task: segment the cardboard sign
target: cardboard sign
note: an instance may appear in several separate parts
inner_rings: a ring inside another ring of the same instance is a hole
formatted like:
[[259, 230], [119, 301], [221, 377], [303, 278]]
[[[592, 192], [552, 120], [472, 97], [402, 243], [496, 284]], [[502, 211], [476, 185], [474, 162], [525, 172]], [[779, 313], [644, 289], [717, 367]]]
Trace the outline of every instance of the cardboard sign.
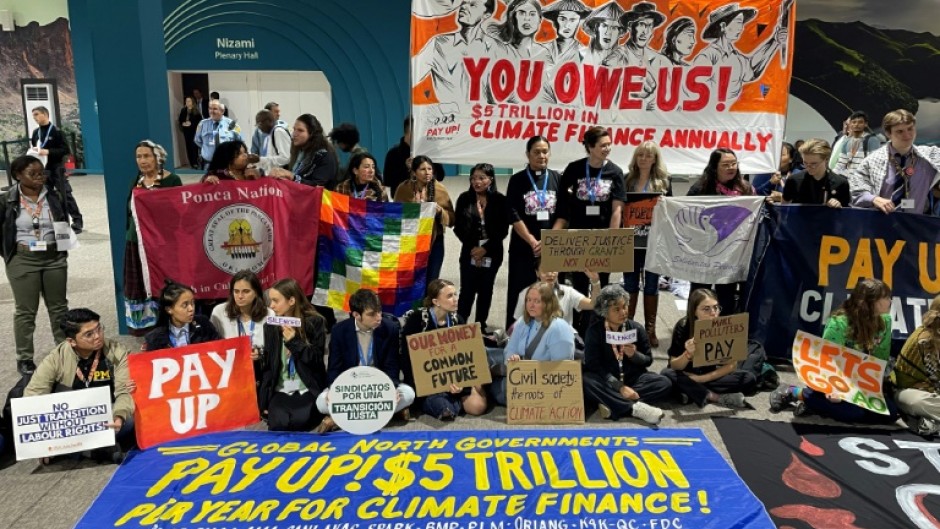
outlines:
[[637, 341], [637, 333], [636, 329], [632, 329], [626, 332], [606, 331], [606, 343], [613, 345], [622, 345], [634, 343]]
[[257, 423], [260, 419], [258, 408], [249, 336], [228, 339], [129, 355], [128, 362], [131, 377], [138, 386], [133, 395], [135, 402], [135, 430], [139, 447], [146, 448], [161, 443], [205, 433], [228, 430]]
[[654, 209], [661, 195], [660, 193], [650, 193], [639, 192], [635, 193], [627, 193], [622, 215], [623, 227], [632, 227], [634, 230], [634, 248], [639, 249], [645, 249], [648, 245], [648, 237], [653, 216]]
[[883, 393], [883, 383], [887, 362], [847, 347], [798, 330], [793, 343], [792, 350], [793, 366], [802, 382], [813, 390], [838, 396], [846, 401], [873, 412], [885, 415], [889, 414]]
[[336, 424], [344, 431], [359, 435], [367, 435], [378, 431], [388, 424], [394, 414], [397, 397], [397, 389], [387, 375], [377, 368], [366, 366], [357, 366], [347, 370], [338, 376], [329, 390], [328, 398], [330, 414]]
[[581, 363], [573, 360], [547, 362], [541, 361], [524, 360], [509, 363], [507, 367], [507, 424], [542, 424], [546, 425], [567, 424], [583, 424], [585, 420], [581, 367]]
[[741, 361], [747, 358], [748, 322], [749, 317], [747, 313], [742, 313], [708, 320], [696, 320], [693, 335], [696, 345], [696, 350], [692, 362], [695, 367], [723, 364], [733, 361]]
[[298, 318], [282, 316], [266, 316], [265, 324], [279, 326], [301, 327], [302, 323], [302, 319]]
[[16, 460], [21, 460], [59, 455], [112, 446], [115, 442], [115, 432], [107, 426], [113, 419], [111, 396], [109, 387], [96, 387], [87, 389], [12, 399], [11, 406]]
[[485, 348], [479, 323], [474, 323], [439, 329], [412, 335], [407, 338], [415, 382], [416, 396], [426, 396], [450, 390], [451, 384], [463, 388], [476, 386], [492, 382]]
[[589, 269], [595, 272], [632, 272], [634, 268], [634, 230], [630, 228], [614, 229], [574, 230], [541, 230], [541, 266], [544, 271], [582, 271]]

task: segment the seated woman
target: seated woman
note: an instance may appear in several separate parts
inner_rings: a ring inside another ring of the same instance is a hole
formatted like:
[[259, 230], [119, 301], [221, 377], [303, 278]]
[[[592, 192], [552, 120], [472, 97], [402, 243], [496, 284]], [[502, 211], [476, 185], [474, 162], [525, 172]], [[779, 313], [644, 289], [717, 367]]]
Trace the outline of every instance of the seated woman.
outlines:
[[348, 165], [345, 179], [337, 185], [336, 192], [356, 198], [387, 203], [388, 199], [385, 189], [376, 177], [377, 162], [373, 155], [367, 152], [362, 152], [352, 156]]
[[756, 390], [759, 372], [764, 361], [762, 349], [757, 350], [738, 366], [735, 362], [718, 365], [695, 367], [692, 360], [697, 346], [693, 337], [695, 322], [699, 320], [712, 320], [720, 315], [721, 307], [718, 303], [716, 294], [709, 289], [697, 289], [690, 294], [686, 316], [678, 321], [673, 331], [672, 341], [668, 351], [669, 357], [669, 366], [662, 371], [663, 375], [670, 379], [683, 395], [701, 408], [709, 402], [732, 408], [747, 408], [743, 393], [751, 393]]
[[[404, 315], [404, 322], [402, 327], [399, 357], [405, 383], [414, 388], [414, 379], [407, 341], [408, 336], [444, 327], [449, 327], [465, 323], [457, 313], [458, 294], [453, 283], [442, 279], [436, 279], [427, 287], [427, 294], [422, 308], [409, 311]], [[461, 410], [470, 415], [481, 415], [486, 412], [487, 402], [481, 385], [470, 388], [461, 388], [453, 384], [448, 391], [428, 396], [423, 399], [422, 410], [427, 414], [435, 417], [440, 420], [454, 420]]]
[[[891, 289], [879, 279], [861, 279], [856, 285], [849, 297], [827, 322], [822, 337], [825, 339], [886, 361], [890, 359], [892, 320], [889, 312], [891, 305]], [[807, 387], [782, 385], [770, 394], [770, 410], [777, 413], [792, 404], [796, 405], [794, 413], [797, 417], [811, 412], [844, 422], [879, 424], [890, 424], [896, 422], [898, 416], [894, 402], [886, 394], [886, 402], [891, 414], [884, 415], [869, 411], [851, 403], [843, 401], [839, 396], [820, 392]]]
[[[583, 379], [586, 403], [591, 402], [596, 403], [602, 418], [616, 420], [629, 415], [654, 425], [662, 421], [664, 411], [649, 404], [665, 399], [672, 391], [672, 382], [662, 375], [646, 371], [653, 361], [647, 334], [643, 326], [627, 318], [628, 295], [620, 285], [615, 284], [602, 288], [595, 301], [595, 313], [603, 320], [596, 320], [588, 329], [585, 338], [585, 357]], [[625, 333], [636, 332], [635, 342], [623, 344], [608, 344], [607, 333]]]
[[[559, 308], [562, 313], [561, 317], [571, 325], [574, 326], [574, 311], [592, 310], [594, 306], [594, 299], [586, 296], [571, 286], [558, 283], [558, 272], [547, 272], [541, 266], [541, 258], [535, 258], [536, 271], [539, 281], [552, 287], [559, 304]], [[525, 298], [528, 290], [524, 290], [519, 296], [513, 317], [517, 320], [523, 316], [526, 307]], [[599, 292], [601, 288], [599, 274], [585, 268], [584, 272], [590, 281], [592, 287], [591, 292]]]
[[276, 282], [268, 292], [271, 308], [276, 315], [297, 318], [302, 322], [300, 327], [265, 325], [265, 356], [267, 360], [259, 395], [262, 413], [267, 415], [269, 431], [308, 431], [323, 418], [315, 406], [316, 397], [326, 385], [325, 356], [326, 331], [324, 318], [319, 315], [307, 299], [296, 280], [288, 278]]
[[[535, 283], [525, 291], [525, 314], [514, 323], [514, 331], [503, 352], [504, 365], [521, 360], [555, 361], [574, 359], [574, 348], [575, 332], [572, 326], [562, 318], [558, 300], [551, 285], [544, 283]], [[504, 375], [493, 378], [492, 388], [494, 400], [501, 405], [506, 405], [506, 381]]]
[[249, 155], [246, 145], [239, 139], [220, 143], [216, 148], [202, 181], [211, 184], [217, 184], [221, 180], [254, 180], [261, 176], [257, 170], [249, 167]]
[[193, 289], [168, 278], [159, 298], [159, 304], [160, 310], [157, 325], [145, 338], [144, 349], [150, 351], [207, 342], [220, 339], [219, 334], [208, 318], [195, 314], [195, 301]]
[[895, 396], [897, 405], [911, 431], [919, 435], [927, 436], [936, 435], [940, 429], [940, 294], [932, 300], [928, 311], [923, 315], [923, 323], [910, 335], [900, 353], [892, 376], [896, 391]]
[[252, 359], [255, 364], [256, 383], [260, 383], [264, 358], [263, 354], [265, 342], [263, 328], [266, 317], [274, 314], [273, 310], [265, 306], [264, 296], [260, 280], [255, 273], [248, 270], [243, 270], [236, 273], [230, 281], [229, 295], [227, 301], [214, 307], [210, 316], [210, 320], [223, 339], [244, 336], [248, 336], [252, 346]]

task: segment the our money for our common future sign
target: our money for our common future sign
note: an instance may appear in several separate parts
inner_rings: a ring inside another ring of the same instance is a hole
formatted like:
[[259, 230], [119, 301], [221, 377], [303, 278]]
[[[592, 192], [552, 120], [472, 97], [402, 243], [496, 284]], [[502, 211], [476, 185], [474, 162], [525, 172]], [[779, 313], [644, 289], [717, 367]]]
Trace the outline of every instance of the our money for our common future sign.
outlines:
[[745, 313], [733, 315], [706, 320], [702, 319], [695, 321], [694, 328], [694, 335], [696, 350], [692, 362], [695, 367], [723, 364], [732, 361], [743, 361], [748, 355], [748, 327], [749, 315]]
[[479, 323], [437, 329], [408, 336], [407, 341], [415, 382], [416, 396], [424, 396], [450, 390], [451, 384], [462, 388], [476, 386], [488, 383], [492, 380]]
[[883, 380], [887, 363], [883, 360], [798, 330], [792, 346], [792, 359], [794, 367], [801, 381], [812, 389], [824, 393], [839, 396], [844, 400], [870, 411], [885, 415], [889, 414], [883, 392]]
[[14, 439], [17, 460], [46, 457], [77, 452], [115, 445], [115, 432], [107, 424], [113, 421], [110, 389], [105, 386], [87, 389], [12, 399], [11, 405]]
[[585, 419], [581, 367], [581, 363], [573, 360], [547, 362], [543, 361], [521, 360], [507, 364], [507, 393], [507, 424], [583, 424]]
[[634, 268], [633, 258], [634, 254], [634, 236], [632, 228], [614, 229], [574, 230], [541, 230], [541, 268], [546, 271], [583, 271], [587, 269], [596, 272], [632, 272]]

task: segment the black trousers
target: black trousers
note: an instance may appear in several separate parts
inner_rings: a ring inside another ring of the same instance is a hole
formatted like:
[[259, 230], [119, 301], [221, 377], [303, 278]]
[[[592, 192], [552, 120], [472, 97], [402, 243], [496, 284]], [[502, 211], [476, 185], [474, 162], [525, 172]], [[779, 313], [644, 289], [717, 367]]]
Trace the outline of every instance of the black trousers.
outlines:
[[722, 308], [721, 315], [731, 315], [741, 312], [744, 304], [743, 296], [744, 286], [744, 282], [739, 283], [721, 284], [710, 285], [710, 284], [690, 283], [690, 293], [697, 289], [704, 288], [708, 288], [714, 291], [718, 298], [718, 302]]
[[501, 262], [494, 260], [489, 268], [474, 266], [468, 252], [466, 256], [462, 254], [460, 260], [460, 289], [458, 301], [458, 313], [464, 321], [469, 321], [470, 312], [476, 300], [476, 308], [475, 321], [486, 325], [492, 302], [495, 281]]
[[60, 189], [65, 197], [65, 207], [73, 225], [79, 229], [83, 228], [83, 218], [73, 194], [73, 191], [68, 178], [65, 175], [64, 167], [50, 168], [50, 181], [47, 187]]
[[535, 258], [530, 248], [526, 246], [517, 250], [511, 247], [509, 253], [508, 287], [507, 294], [506, 327], [507, 329], [516, 321], [513, 316], [520, 292], [537, 281], [537, 275], [535, 269]]
[[691, 401], [701, 407], [705, 405], [709, 391], [719, 394], [732, 393], [738, 393], [753, 394], [757, 389], [757, 385], [763, 362], [767, 359], [762, 349], [754, 349], [735, 371], [718, 379], [702, 384], [691, 379], [685, 371], [678, 371], [667, 367], [661, 373], [672, 381], [678, 391], [688, 396]]
[[309, 431], [322, 420], [323, 416], [318, 411], [315, 404], [316, 396], [312, 390], [305, 393], [296, 392], [291, 394], [280, 392], [274, 392], [268, 407], [268, 428], [272, 431]]
[[[604, 378], [594, 372], [584, 372], [582, 375], [584, 387], [584, 395], [586, 402], [594, 405], [605, 404], [611, 411], [611, 419], [615, 420], [624, 417], [631, 417], [634, 402], [625, 398], [616, 390], [611, 387]], [[672, 393], [673, 383], [663, 375], [647, 372], [640, 375], [627, 385], [638, 393], [642, 402], [649, 404], [664, 400]]]

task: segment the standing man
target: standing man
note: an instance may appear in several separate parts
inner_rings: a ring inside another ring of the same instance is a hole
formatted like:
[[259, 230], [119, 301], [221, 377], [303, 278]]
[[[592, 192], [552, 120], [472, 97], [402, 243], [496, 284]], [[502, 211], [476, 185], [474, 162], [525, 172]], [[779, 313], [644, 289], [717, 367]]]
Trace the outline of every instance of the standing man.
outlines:
[[[380, 177], [384, 186], [394, 192], [400, 184], [410, 178], [410, 165], [412, 157], [412, 138], [413, 118], [409, 115], [404, 119], [403, 128], [403, 136], [398, 144], [390, 148], [385, 157], [384, 167]], [[445, 171], [442, 165], [438, 163], [433, 163], [434, 176], [437, 181], [443, 181], [445, 177]]]
[[209, 118], [209, 100], [204, 98], [202, 93], [199, 88], [193, 88], [193, 96], [195, 103], [196, 108], [199, 110], [201, 119]]
[[257, 130], [253, 138], [251, 152], [259, 156], [257, 166], [263, 174], [269, 174], [274, 168], [286, 166], [290, 158], [291, 136], [285, 127], [276, 123], [273, 113], [268, 110], [260, 110], [256, 116], [256, 124]]
[[[217, 100], [221, 102], [221, 97], [219, 93], [215, 91], [214, 91], [210, 93], [210, 101], [213, 100]], [[223, 115], [228, 118], [228, 110], [224, 102], [222, 106], [223, 110]]]
[[217, 145], [223, 142], [237, 140], [242, 140], [239, 127], [232, 119], [223, 116], [224, 106], [219, 100], [210, 100], [209, 105], [209, 117], [201, 121], [196, 131], [195, 142], [200, 149], [200, 165], [204, 170], [211, 160]]
[[871, 132], [868, 126], [868, 115], [863, 111], [854, 111], [845, 122], [843, 133], [837, 140], [833, 149], [829, 162], [829, 167], [836, 173], [848, 177], [855, 168], [870, 154], [880, 147], [881, 143], [877, 135]]
[[31, 145], [29, 153], [43, 161], [46, 170], [49, 174], [46, 184], [49, 189], [61, 189], [64, 193], [66, 201], [66, 209], [71, 221], [71, 226], [77, 235], [83, 231], [83, 218], [73, 194], [72, 188], [64, 171], [63, 159], [71, 152], [63, 134], [51, 121], [49, 111], [45, 106], [37, 106], [32, 112], [33, 118], [38, 125], [31, 137]]
[[274, 118], [276, 125], [280, 126], [287, 127], [287, 123], [280, 119], [280, 112], [279, 103], [272, 101], [267, 103], [264, 107], [264, 109], [270, 111]]
[[915, 146], [916, 132], [916, 119], [912, 113], [902, 108], [884, 115], [882, 128], [889, 141], [864, 159], [851, 174], [849, 180], [853, 206], [876, 209], [887, 214], [897, 210], [940, 216], [940, 146]]

